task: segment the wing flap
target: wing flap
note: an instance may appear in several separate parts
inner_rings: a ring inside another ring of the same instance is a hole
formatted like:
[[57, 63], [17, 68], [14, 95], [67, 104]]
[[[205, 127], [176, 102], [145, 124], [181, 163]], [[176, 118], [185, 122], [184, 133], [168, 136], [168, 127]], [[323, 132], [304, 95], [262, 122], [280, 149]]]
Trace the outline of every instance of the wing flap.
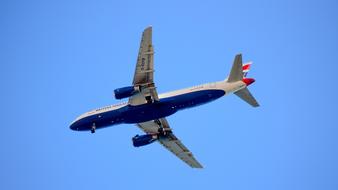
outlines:
[[157, 124], [152, 120], [152, 121], [145, 122], [141, 123], [139, 123], [136, 125], [144, 131], [144, 132], [148, 134], [149, 133], [157, 133], [159, 128]]

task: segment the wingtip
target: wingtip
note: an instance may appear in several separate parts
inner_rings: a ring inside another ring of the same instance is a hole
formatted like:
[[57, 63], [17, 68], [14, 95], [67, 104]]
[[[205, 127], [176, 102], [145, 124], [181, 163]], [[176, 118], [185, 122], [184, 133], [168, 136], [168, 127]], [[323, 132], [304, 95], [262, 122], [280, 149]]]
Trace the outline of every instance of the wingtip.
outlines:
[[152, 29], [152, 25], [148, 25], [145, 29], [145, 30], [150, 29]]
[[191, 168], [198, 169], [203, 169], [204, 168], [201, 164], [197, 162], [197, 164], [191, 164], [187, 163], [189, 164]]
[[152, 26], [151, 25], [147, 27], [146, 27], [143, 32], [143, 34], [148, 33], [152, 33]]

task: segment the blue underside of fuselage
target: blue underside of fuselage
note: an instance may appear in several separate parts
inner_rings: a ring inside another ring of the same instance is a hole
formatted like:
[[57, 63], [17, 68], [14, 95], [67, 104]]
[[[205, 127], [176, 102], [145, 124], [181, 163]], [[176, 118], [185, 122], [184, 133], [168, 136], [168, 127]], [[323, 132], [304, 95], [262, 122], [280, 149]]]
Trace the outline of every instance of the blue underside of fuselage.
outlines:
[[127, 105], [119, 109], [97, 114], [83, 118], [73, 123], [70, 127], [73, 131], [74, 130], [82, 131], [91, 130], [94, 123], [96, 128], [97, 129], [114, 125], [124, 123], [139, 123], [161, 118], [169, 116], [180, 110], [197, 106], [214, 100], [223, 96], [226, 93], [222, 90], [201, 90], [203, 91], [198, 91], [161, 99], [157, 102], [135, 106]]

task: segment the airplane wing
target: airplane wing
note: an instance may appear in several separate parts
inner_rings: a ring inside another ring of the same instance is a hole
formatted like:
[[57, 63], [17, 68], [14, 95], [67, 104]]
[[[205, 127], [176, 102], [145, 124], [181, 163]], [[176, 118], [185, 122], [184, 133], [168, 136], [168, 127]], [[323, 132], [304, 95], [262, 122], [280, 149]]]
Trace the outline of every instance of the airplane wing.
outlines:
[[143, 32], [139, 50], [135, 71], [134, 75], [133, 84], [136, 87], [140, 89], [140, 93], [134, 95], [129, 98], [129, 104], [134, 105], [138, 105], [159, 100], [158, 96], [154, 82], [154, 73], [153, 58], [154, 52], [152, 44], [152, 27], [147, 27]]
[[166, 119], [162, 118], [158, 120], [154, 120], [142, 123], [138, 123], [137, 126], [142, 129], [145, 133], [158, 133], [159, 129], [162, 127], [164, 131], [168, 132], [166, 136], [167, 137], [162, 137], [158, 139], [159, 143], [163, 145], [163, 146], [174, 154], [183, 161], [193, 168], [203, 168], [203, 166], [195, 159], [193, 155], [183, 144], [172, 132]]

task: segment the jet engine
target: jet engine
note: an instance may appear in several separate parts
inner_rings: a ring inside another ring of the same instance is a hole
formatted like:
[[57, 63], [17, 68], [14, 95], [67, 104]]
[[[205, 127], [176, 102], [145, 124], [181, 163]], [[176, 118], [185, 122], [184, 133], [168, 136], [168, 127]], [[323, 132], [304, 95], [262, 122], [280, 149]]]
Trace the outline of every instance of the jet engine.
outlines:
[[138, 147], [147, 145], [152, 143], [158, 139], [158, 135], [154, 134], [156, 135], [151, 134], [147, 134], [145, 135], [137, 135], [132, 138], [133, 144], [134, 147]]
[[114, 94], [116, 99], [121, 99], [129, 97], [139, 92], [139, 89], [137, 87], [131, 86], [126, 86], [128, 87], [119, 88], [114, 90]]

